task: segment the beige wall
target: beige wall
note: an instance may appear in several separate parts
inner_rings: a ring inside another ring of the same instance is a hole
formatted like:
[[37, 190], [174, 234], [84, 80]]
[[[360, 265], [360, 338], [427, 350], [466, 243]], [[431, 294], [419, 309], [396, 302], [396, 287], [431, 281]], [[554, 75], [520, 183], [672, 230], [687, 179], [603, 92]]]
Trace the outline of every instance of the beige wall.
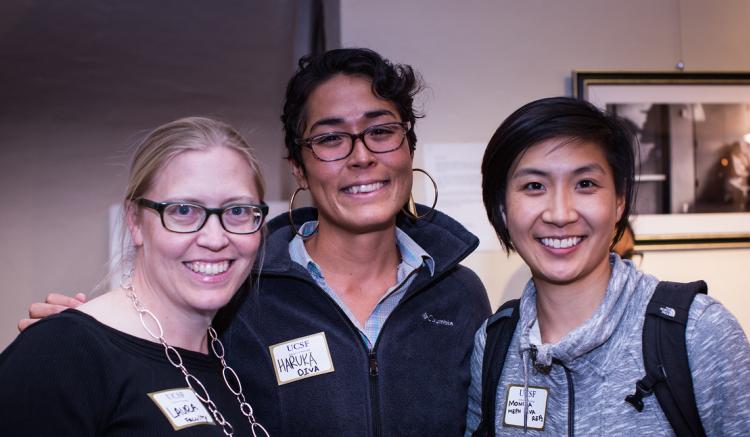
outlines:
[[[373, 2], [348, 0], [341, 4], [342, 45], [371, 47], [395, 61], [410, 63], [422, 73], [429, 87], [423, 100], [426, 116], [417, 126], [420, 143], [486, 142], [504, 117], [522, 104], [540, 97], [570, 94], [570, 70], [673, 70], [682, 49], [686, 70], [721, 70], [750, 71], [750, 25], [750, 2], [741, 0], [712, 2], [701, 0], [640, 0], [626, 1], [604, 0], [507, 0], [463, 1], [427, 0]], [[750, 332], [750, 298], [747, 269], [750, 264], [750, 249], [650, 252], [645, 255], [641, 268], [663, 279], [687, 281], [704, 278], [709, 284], [710, 294], [722, 301], [740, 320], [746, 332]], [[529, 273], [517, 256], [507, 257], [498, 251], [473, 254], [466, 263], [478, 272], [488, 289], [493, 306], [518, 294]]]

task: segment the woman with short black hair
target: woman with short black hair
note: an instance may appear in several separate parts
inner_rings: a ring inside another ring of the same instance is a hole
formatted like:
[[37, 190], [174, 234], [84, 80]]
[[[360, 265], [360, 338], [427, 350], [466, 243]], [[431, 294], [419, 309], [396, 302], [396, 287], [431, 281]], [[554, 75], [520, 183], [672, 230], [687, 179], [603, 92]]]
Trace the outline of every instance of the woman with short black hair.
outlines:
[[[506, 251], [516, 251], [529, 266], [532, 276], [520, 298], [520, 311], [504, 362], [492, 364], [503, 368], [497, 387], [482, 388], [482, 369], [487, 336], [486, 323], [477, 331], [472, 362], [472, 378], [466, 436], [472, 435], [482, 421], [480, 434], [525, 435], [527, 430], [539, 430], [551, 435], [671, 435], [673, 430], [656, 398], [643, 390], [626, 402], [645, 373], [642, 338], [646, 308], [659, 281], [609, 251], [626, 227], [633, 199], [635, 165], [633, 136], [622, 122], [584, 101], [567, 98], [551, 98], [534, 101], [517, 110], [501, 124], [487, 146], [482, 165], [484, 202], [490, 219]], [[695, 399], [702, 426], [708, 435], [747, 435], [750, 425], [750, 346], [736, 319], [718, 301], [698, 293], [689, 309], [686, 332], [687, 356], [690, 366]], [[482, 417], [482, 395], [485, 389], [495, 395], [494, 422]]]

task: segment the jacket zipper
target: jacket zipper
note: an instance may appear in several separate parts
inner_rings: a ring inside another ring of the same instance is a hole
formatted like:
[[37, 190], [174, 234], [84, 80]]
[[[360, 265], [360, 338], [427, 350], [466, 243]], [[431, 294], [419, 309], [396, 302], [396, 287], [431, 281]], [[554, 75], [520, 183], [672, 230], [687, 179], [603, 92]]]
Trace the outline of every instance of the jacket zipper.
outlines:
[[[380, 334], [373, 345], [372, 349], [368, 350], [368, 371], [370, 388], [371, 413], [373, 425], [373, 437], [380, 437], [382, 432], [381, 416], [379, 394], [379, 382], [378, 377], [379, 373], [376, 352], [377, 345], [379, 344]], [[419, 269], [415, 269], [397, 285], [400, 287], [419, 271]], [[356, 326], [353, 326], [357, 336], [359, 337], [360, 333]], [[385, 321], [380, 332], [382, 333], [385, 323]], [[360, 344], [362, 342], [360, 337]]]
[[381, 437], [381, 423], [379, 399], [378, 378], [379, 372], [376, 354], [375, 350], [378, 343], [377, 341], [371, 350], [367, 348], [362, 339], [358, 328], [353, 323], [342, 309], [335, 301], [335, 300], [319, 287], [317, 283], [307, 278], [296, 277], [296, 279], [306, 282], [318, 290], [323, 296], [329, 300], [356, 338], [367, 354], [368, 360], [368, 376], [370, 392], [372, 431], [374, 437]]
[[[368, 353], [368, 357], [370, 365], [369, 371], [370, 377], [370, 398], [372, 414], [373, 434], [376, 437], [380, 437], [382, 432], [381, 430], [382, 426], [380, 422], [380, 393], [378, 390], [378, 360], [375, 351], [380, 343], [381, 334], [382, 334], [388, 321], [404, 300], [416, 294], [424, 288], [426, 288], [426, 284], [430, 284], [434, 281], [427, 281], [427, 283], [414, 292], [409, 296], [405, 296], [401, 299], [380, 328], [380, 333]], [[410, 272], [401, 282], [399, 286], [403, 285], [410, 280], [412, 276], [418, 275], [421, 270], [421, 267]], [[359, 329], [356, 334], [359, 335]]]
[[564, 369], [568, 388], [568, 437], [574, 437], [574, 422], [575, 416], [574, 412], [575, 408], [575, 394], [573, 382], [571, 372], [566, 366], [562, 365], [563, 369]]
[[379, 398], [378, 375], [379, 374], [377, 361], [374, 349], [368, 352], [369, 362], [369, 375], [371, 399], [373, 426], [373, 435], [377, 437], [381, 435], [380, 411]]

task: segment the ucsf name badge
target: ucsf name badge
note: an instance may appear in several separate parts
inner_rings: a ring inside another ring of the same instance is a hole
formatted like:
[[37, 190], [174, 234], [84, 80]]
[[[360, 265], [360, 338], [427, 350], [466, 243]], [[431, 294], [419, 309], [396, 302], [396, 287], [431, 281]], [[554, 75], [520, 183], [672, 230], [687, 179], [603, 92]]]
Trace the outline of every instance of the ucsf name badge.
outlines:
[[192, 426], [204, 424], [207, 425], [214, 425], [214, 422], [210, 414], [194, 392], [189, 388], [176, 388], [147, 394], [159, 408], [176, 431]]
[[334, 368], [324, 332], [291, 340], [273, 345], [269, 347], [278, 384], [281, 385], [318, 375], [333, 372]]
[[[503, 421], [503, 426], [520, 427], [526, 427], [532, 429], [543, 430], [545, 422], [548, 396], [549, 389], [542, 387], [528, 387], [526, 397], [524, 394], [524, 386], [520, 385], [509, 385], [506, 395], [506, 403]], [[524, 425], [524, 405], [526, 402], [526, 422]]]

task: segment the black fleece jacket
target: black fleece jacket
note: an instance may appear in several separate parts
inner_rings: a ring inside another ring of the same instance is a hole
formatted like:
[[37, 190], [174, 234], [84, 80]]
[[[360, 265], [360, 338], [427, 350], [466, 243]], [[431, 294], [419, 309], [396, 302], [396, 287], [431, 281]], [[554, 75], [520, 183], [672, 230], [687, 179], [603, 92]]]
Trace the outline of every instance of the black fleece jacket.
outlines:
[[[401, 216], [396, 224], [435, 259], [435, 274], [431, 277], [426, 267], [420, 270], [401, 301], [389, 317], [371, 351], [366, 348], [356, 328], [328, 295], [318, 286], [303, 267], [291, 261], [287, 245], [294, 235], [285, 214], [269, 222], [262, 264], [233, 305], [220, 317], [229, 324], [223, 332], [229, 363], [239, 375], [249, 402], [253, 405], [257, 419], [266, 426], [272, 436], [462, 436], [464, 427], [470, 378], [469, 367], [474, 332], [490, 314], [490, 307], [484, 287], [474, 272], [458, 264], [478, 246], [478, 239], [449, 216], [436, 212], [427, 218], [414, 222]], [[277, 383], [269, 346], [321, 332], [325, 333], [335, 371], [281, 385]], [[295, 211], [296, 226], [316, 218], [316, 210], [308, 208]]]

